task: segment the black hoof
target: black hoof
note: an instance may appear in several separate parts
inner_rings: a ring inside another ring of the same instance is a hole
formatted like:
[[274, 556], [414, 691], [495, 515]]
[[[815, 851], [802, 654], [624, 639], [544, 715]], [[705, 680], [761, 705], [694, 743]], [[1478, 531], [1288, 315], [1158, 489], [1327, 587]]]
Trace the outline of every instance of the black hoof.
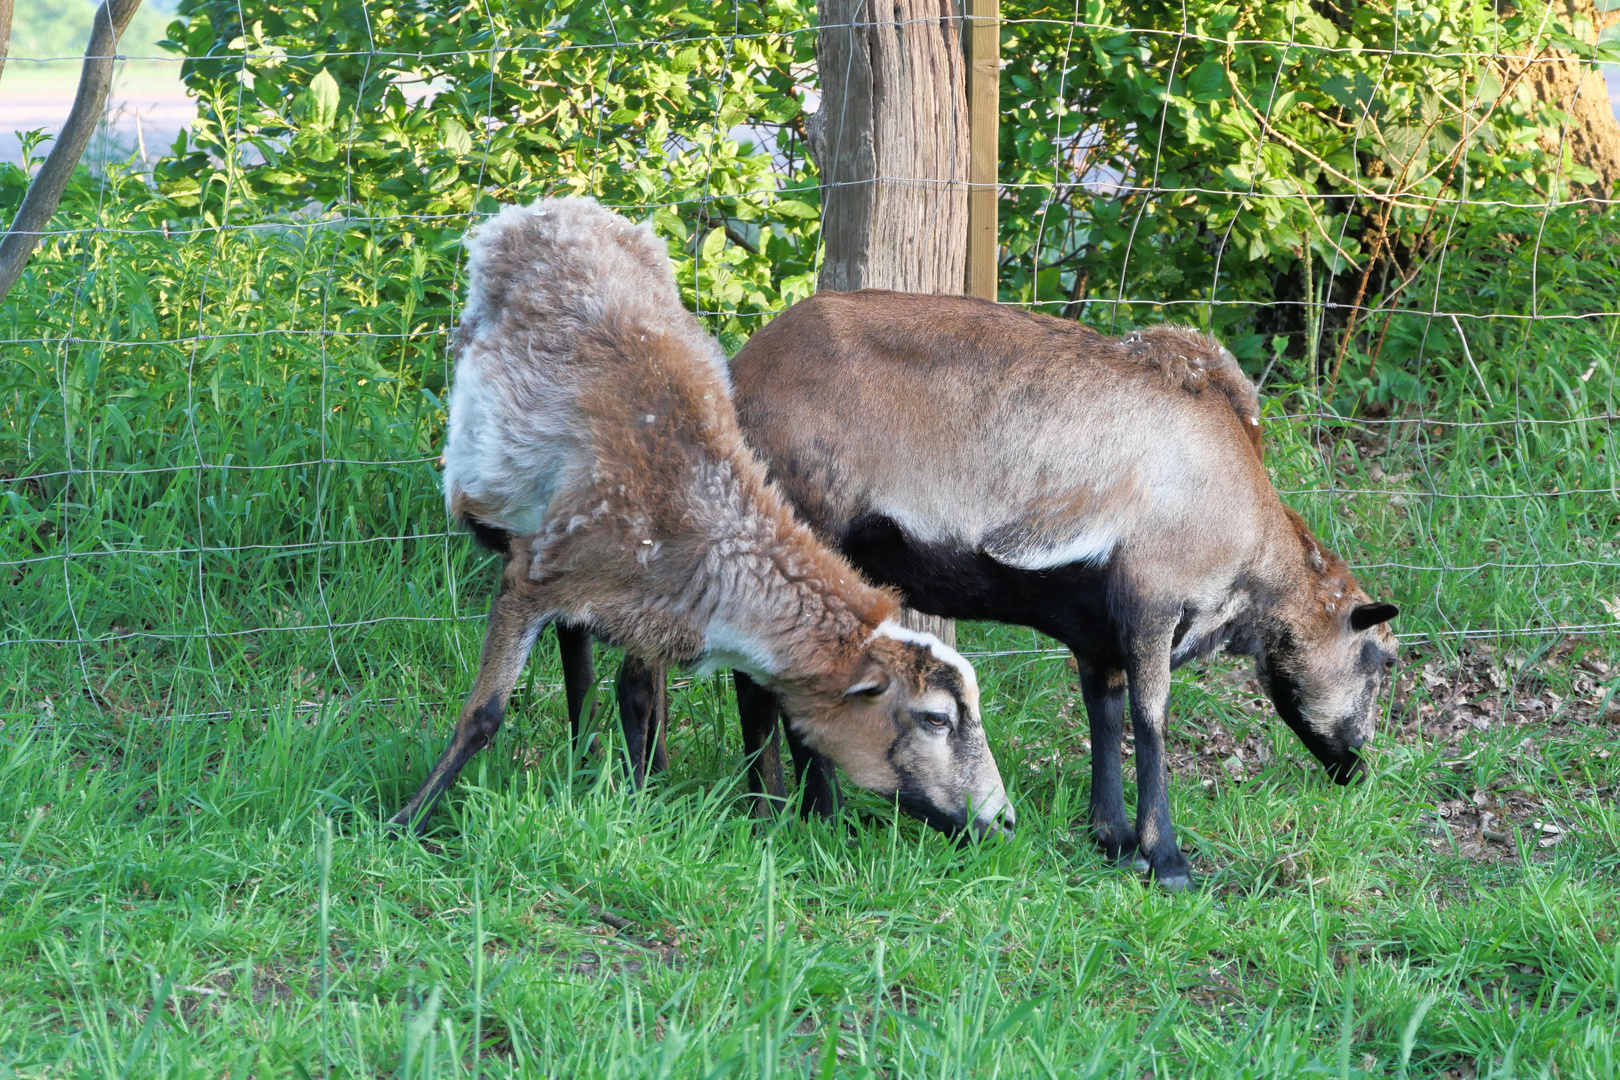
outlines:
[[1193, 882], [1191, 875], [1185, 872], [1173, 872], [1165, 875], [1153, 875], [1154, 881], [1162, 888], [1170, 892], [1182, 892], [1192, 890]]
[[1192, 889], [1194, 882], [1187, 861], [1183, 853], [1172, 848], [1169, 852], [1162, 853], [1157, 860], [1150, 856], [1144, 860], [1148, 864], [1146, 868], [1151, 877], [1161, 888], [1171, 892], [1180, 892]]

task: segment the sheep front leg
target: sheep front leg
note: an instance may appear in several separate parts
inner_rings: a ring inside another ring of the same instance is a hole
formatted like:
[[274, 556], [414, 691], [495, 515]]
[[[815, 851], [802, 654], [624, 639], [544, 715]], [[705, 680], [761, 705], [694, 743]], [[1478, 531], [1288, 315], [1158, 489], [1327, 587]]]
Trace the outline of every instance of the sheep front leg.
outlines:
[[1091, 788], [1089, 810], [1089, 825], [1092, 839], [1109, 859], [1121, 866], [1135, 864], [1140, 871], [1149, 868], [1138, 852], [1138, 835], [1128, 820], [1124, 804], [1121, 759], [1126, 686], [1125, 672], [1118, 668], [1090, 666], [1080, 662], [1080, 682], [1089, 724], [1091, 744]]
[[419, 790], [388, 823], [393, 829], [410, 826], [420, 833], [435, 802], [452, 784], [469, 759], [491, 741], [501, 726], [506, 706], [532, 646], [552, 614], [533, 597], [514, 590], [504, 580], [492, 603], [474, 688], [463, 705], [449, 745]]
[[1130, 707], [1134, 734], [1137, 778], [1137, 845], [1156, 881], [1167, 890], [1178, 891], [1191, 887], [1189, 866], [1178, 845], [1171, 820], [1168, 796], [1168, 772], [1165, 749], [1170, 678], [1171, 635], [1157, 635], [1133, 648], [1129, 669]]
[[788, 723], [784, 723], [784, 729], [801, 790], [800, 817], [805, 820], [815, 817], [825, 820], [833, 820], [841, 814], [843, 803], [835, 766], [828, 758], [810, 748]]
[[786, 800], [785, 782], [778, 741], [779, 704], [775, 694], [740, 670], [733, 670], [733, 676], [748, 777], [748, 788], [753, 797], [753, 816], [760, 818], [773, 817]]
[[562, 670], [572, 744], [576, 753], [582, 753], [584, 748], [580, 744], [582, 730], [587, 720], [582, 714], [585, 701], [595, 682], [595, 672], [592, 648], [592, 636], [588, 628], [558, 622], [555, 627]]

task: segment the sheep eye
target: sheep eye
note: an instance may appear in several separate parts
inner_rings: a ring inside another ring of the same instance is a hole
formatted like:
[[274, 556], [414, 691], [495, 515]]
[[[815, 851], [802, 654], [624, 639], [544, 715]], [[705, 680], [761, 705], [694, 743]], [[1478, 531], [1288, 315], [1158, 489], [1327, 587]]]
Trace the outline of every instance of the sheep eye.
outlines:
[[1386, 658], [1383, 663], [1383, 668], [1386, 673], [1392, 673], [1396, 666], [1397, 660], [1392, 657], [1390, 658]]
[[947, 712], [915, 710], [911, 713], [915, 721], [919, 723], [925, 723], [936, 729], [944, 729], [949, 727], [951, 723], [951, 715]]

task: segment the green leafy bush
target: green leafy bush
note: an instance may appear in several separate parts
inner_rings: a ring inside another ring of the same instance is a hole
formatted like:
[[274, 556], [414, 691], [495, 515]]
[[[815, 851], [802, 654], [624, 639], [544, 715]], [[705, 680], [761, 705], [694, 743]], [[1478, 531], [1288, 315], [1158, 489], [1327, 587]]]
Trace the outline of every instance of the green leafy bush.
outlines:
[[[1284, 377], [1316, 386], [1344, 410], [1417, 390], [1370, 382], [1384, 334], [1361, 310], [1388, 306], [1433, 310], [1422, 291], [1451, 251], [1495, 230], [1517, 236], [1539, 232], [1540, 209], [1598, 177], [1558, 152], [1566, 116], [1533, 94], [1524, 57], [1549, 57], [1554, 49], [1591, 57], [1582, 28], [1565, 26], [1547, 5], [1527, 2], [1501, 12], [1478, 0], [1440, 0], [1436, 3], [1147, 3], [1119, 11], [1091, 0], [1077, 23], [1070, 7], [1029, 3], [1004, 32], [1002, 179], [1010, 184], [1003, 225], [1005, 298], [1057, 306], [1113, 327], [1166, 316], [1212, 327], [1259, 373], [1274, 349], [1286, 350]], [[1464, 256], [1491, 263], [1488, 242]]]
[[805, 5], [791, 0], [708, 10], [674, 0], [648, 4], [561, 1], [495, 7], [452, 0], [411, 0], [386, 6], [355, 0], [291, 4], [182, 0], [175, 45], [187, 55], [184, 78], [202, 108], [200, 121], [157, 172], [165, 196], [209, 222], [244, 213], [312, 207], [319, 214], [347, 216], [387, 245], [412, 235], [436, 248], [455, 242], [477, 212], [551, 193], [588, 193], [650, 219], [670, 242], [687, 300], [736, 341], [756, 318], [810, 293], [817, 238], [816, 197], [800, 145], [795, 81], [813, 53]]

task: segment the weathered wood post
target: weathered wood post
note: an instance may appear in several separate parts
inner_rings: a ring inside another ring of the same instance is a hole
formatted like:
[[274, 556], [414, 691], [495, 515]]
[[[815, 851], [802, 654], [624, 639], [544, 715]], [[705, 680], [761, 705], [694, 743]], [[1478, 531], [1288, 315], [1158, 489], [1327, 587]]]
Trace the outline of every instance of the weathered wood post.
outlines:
[[[974, 78], [970, 80], [956, 0], [818, 0], [817, 58], [822, 102], [807, 124], [811, 152], [821, 172], [823, 260], [817, 287], [838, 290], [884, 288], [923, 293], [961, 294], [966, 284], [974, 295], [995, 296], [995, 201], [998, 53], [995, 0], [965, 0], [974, 31]], [[904, 621], [913, 628], [930, 630], [954, 645], [954, 623], [907, 610]], [[969, 106], [970, 82], [977, 100]]]
[[999, 0], [966, 0], [967, 22], [964, 40], [968, 62], [968, 92], [970, 141], [966, 294], [993, 301], [998, 298], [997, 282], [999, 251], [997, 201], [999, 137]]
[[886, 288], [928, 293], [961, 293], [966, 253], [969, 138], [965, 70], [953, 0], [818, 0], [817, 56], [823, 103], [811, 121], [812, 150], [821, 169], [824, 255], [817, 286], [826, 289]]

